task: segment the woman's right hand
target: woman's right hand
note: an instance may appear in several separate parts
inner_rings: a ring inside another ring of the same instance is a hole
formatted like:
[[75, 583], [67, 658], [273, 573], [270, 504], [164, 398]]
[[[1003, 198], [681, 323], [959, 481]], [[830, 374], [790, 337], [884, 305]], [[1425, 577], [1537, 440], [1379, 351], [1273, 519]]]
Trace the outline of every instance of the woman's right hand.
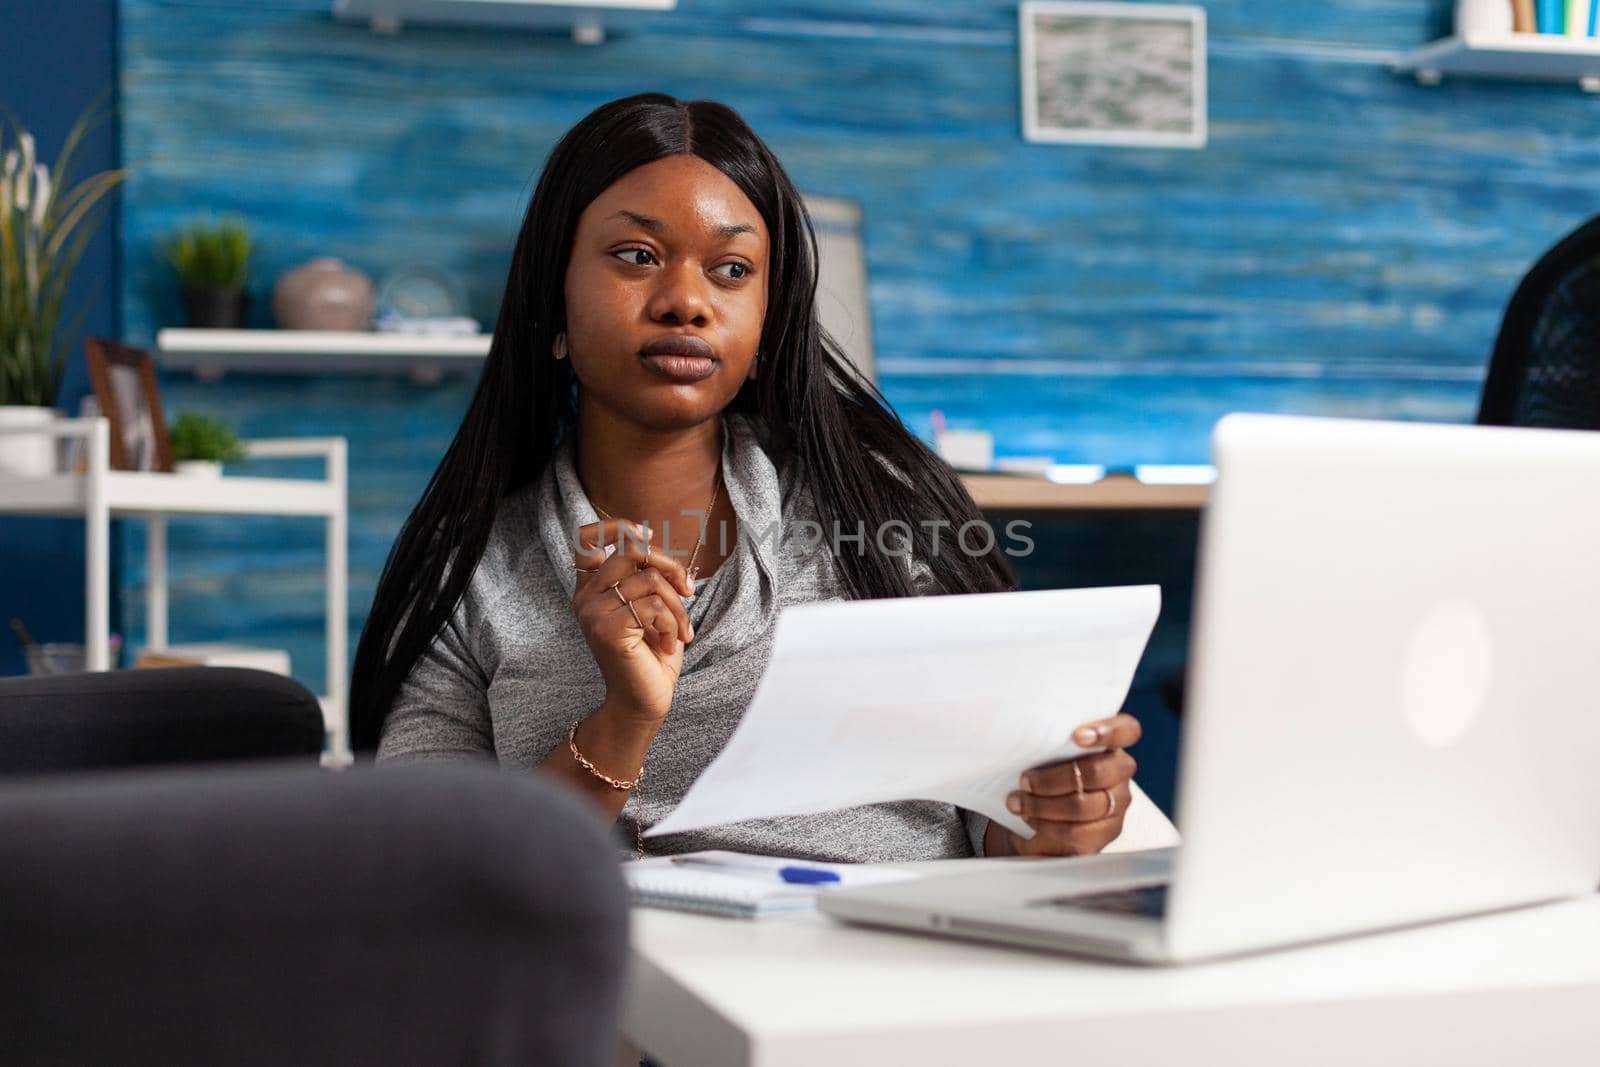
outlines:
[[[664, 551], [650, 551], [650, 531], [640, 524], [615, 518], [581, 527], [573, 562], [578, 575], [572, 604], [586, 640], [607, 686], [606, 704], [621, 712], [659, 721], [668, 713], [683, 661], [684, 645], [694, 637], [683, 599], [694, 591], [681, 562]], [[606, 545], [618, 546], [608, 559], [603, 553]]]

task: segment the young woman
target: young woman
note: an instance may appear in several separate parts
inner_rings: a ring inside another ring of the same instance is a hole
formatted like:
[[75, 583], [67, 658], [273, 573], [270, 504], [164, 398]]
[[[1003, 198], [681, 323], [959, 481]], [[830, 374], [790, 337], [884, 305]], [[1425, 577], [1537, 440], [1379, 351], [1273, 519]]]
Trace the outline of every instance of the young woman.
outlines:
[[[1007, 561], [994, 539], [973, 555], [952, 534], [979, 515], [953, 472], [905, 429], [817, 324], [815, 237], [802, 200], [774, 155], [733, 110], [716, 103], [643, 93], [601, 106], [567, 133], [551, 153], [521, 226], [489, 355], [466, 418], [391, 552], [358, 650], [352, 687], [352, 739], [384, 760], [476, 755], [558, 776], [589, 795], [643, 853], [641, 831], [665, 815], [726, 742], [752, 696], [770, 652], [774, 621], [783, 606], [822, 599], [997, 591], [1015, 586]], [[651, 852], [715, 847], [827, 860], [888, 861], [977, 854], [1074, 854], [1098, 851], [1119, 835], [1128, 803], [1138, 722], [1124, 714], [1080, 728], [1076, 740], [1106, 752], [1028, 773], [1009, 801], [1039, 832], [1029, 840], [944, 803], [909, 802], [750, 822], [649, 841]]]

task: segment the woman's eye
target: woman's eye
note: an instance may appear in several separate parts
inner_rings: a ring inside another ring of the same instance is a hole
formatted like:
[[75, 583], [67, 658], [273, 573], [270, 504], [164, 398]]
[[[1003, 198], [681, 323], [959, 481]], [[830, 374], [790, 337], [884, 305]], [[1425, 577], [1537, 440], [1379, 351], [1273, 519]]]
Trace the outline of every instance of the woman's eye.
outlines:
[[[653, 255], [649, 250], [642, 248], [628, 248], [612, 253], [631, 265], [638, 266], [648, 265], [646, 260], [653, 260]], [[644, 257], [644, 261], [637, 258], [628, 259], [628, 257]]]
[[749, 274], [749, 269], [745, 264], [735, 262], [720, 265], [714, 269], [720, 271], [726, 268], [732, 268], [739, 273], [727, 275], [731, 280], [741, 280]]

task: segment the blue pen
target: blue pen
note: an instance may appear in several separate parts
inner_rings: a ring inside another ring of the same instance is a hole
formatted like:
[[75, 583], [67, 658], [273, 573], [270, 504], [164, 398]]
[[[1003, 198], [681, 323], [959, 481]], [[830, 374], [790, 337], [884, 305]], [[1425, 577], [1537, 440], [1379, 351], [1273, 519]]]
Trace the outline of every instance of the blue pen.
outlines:
[[676, 864], [686, 864], [769, 875], [775, 875], [788, 884], [817, 885], [841, 882], [839, 873], [821, 868], [796, 865], [787, 865], [775, 868], [770, 865], [757, 862], [743, 862], [694, 855], [674, 856], [670, 861]]

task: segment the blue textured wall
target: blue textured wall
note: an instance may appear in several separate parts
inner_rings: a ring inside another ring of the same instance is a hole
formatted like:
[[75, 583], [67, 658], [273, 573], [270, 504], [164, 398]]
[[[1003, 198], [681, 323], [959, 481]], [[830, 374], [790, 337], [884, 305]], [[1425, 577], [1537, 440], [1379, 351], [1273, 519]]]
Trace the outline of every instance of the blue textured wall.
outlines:
[[479, 317], [492, 320], [512, 235], [531, 180], [556, 136], [597, 102], [648, 87], [731, 102], [773, 143], [803, 189], [862, 201], [877, 345], [887, 392], [920, 430], [930, 407], [943, 406], [954, 424], [993, 424], [1001, 451], [1118, 462], [1200, 459], [1211, 420], [1234, 406], [1456, 420], [1468, 416], [1504, 296], [1535, 254], [1593, 210], [1600, 108], [1573, 87], [1462, 82], [1427, 90], [1388, 72], [1387, 60], [1443, 28], [1446, 0], [1358, 0], [1292, 6], [1257, 0], [1210, 3], [1212, 143], [1202, 152], [1077, 148], [1027, 144], [1019, 136], [1014, 3], [747, 3], [689, 0], [594, 49], [552, 35], [416, 30], [388, 38], [330, 20], [323, 0], [258, 5], [123, 0], [127, 155], [143, 166], [130, 191], [123, 301], [128, 331], [138, 341], [179, 314], [172, 283], [151, 253], [152, 240], [199, 211], [239, 210], [254, 220], [263, 245], [256, 316], [266, 325], [266, 292], [279, 270], [325, 251], [377, 273], [393, 262], [434, 262], [462, 276]]
[[[1452, 420], [1469, 419], [1499, 314], [1514, 282], [1541, 250], [1597, 209], [1600, 104], [1574, 87], [1464, 82], [1425, 89], [1388, 71], [1393, 56], [1444, 32], [1448, 0], [1221, 0], [1209, 3], [1211, 143], [1202, 151], [1077, 148], [1024, 143], [1020, 136], [1015, 3], [688, 0], [593, 49], [550, 35], [414, 29], [392, 38], [330, 20], [331, 0], [277, 0], [272, 4], [122, 0], [125, 155], [140, 168], [127, 194], [123, 312], [133, 341], [178, 318], [175, 287], [151, 256], [152, 240], [201, 211], [240, 211], [253, 221], [261, 246], [257, 315], [277, 272], [314, 254], [334, 253], [375, 274], [395, 263], [435, 263], [463, 277], [478, 316], [492, 320], [517, 222], [545, 153], [564, 129], [601, 101], [648, 88], [731, 103], [771, 142], [803, 190], [862, 202], [876, 345], [885, 390], [914, 428], [926, 433], [930, 408], [943, 407], [953, 424], [993, 427], [1000, 451], [1115, 463], [1202, 460], [1211, 421], [1238, 408]], [[353, 440], [352, 612], [358, 625], [384, 552], [464, 406], [469, 389], [341, 378], [233, 379], [207, 386], [168, 376], [169, 405], [225, 411], [249, 433], [347, 433]], [[308, 681], [321, 671], [316, 531], [283, 523], [284, 552], [207, 526], [176, 532], [175, 637], [196, 624], [289, 646]], [[216, 591], [262, 608], [247, 618], [204, 597]]]
[[[115, 109], [116, 0], [75, 0], [70, 6], [5, 0], [0, 28], [0, 103], [35, 134], [42, 160], [56, 161], [62, 141], [83, 110], [100, 97], [107, 108]], [[0, 516], [0, 620], [20, 617], [41, 642], [82, 642], [84, 637], [84, 525], [76, 519], [17, 518]], [[69, 308], [85, 310], [84, 329], [88, 335], [117, 335], [117, 315], [115, 203], [84, 252], [68, 297]], [[78, 178], [117, 166], [116, 120], [100, 126], [85, 142], [79, 157]], [[57, 406], [72, 415], [90, 387], [81, 357], [69, 362]], [[0, 636], [0, 676], [25, 672], [24, 654], [8, 628]], [[113, 584], [113, 613], [119, 597]]]

